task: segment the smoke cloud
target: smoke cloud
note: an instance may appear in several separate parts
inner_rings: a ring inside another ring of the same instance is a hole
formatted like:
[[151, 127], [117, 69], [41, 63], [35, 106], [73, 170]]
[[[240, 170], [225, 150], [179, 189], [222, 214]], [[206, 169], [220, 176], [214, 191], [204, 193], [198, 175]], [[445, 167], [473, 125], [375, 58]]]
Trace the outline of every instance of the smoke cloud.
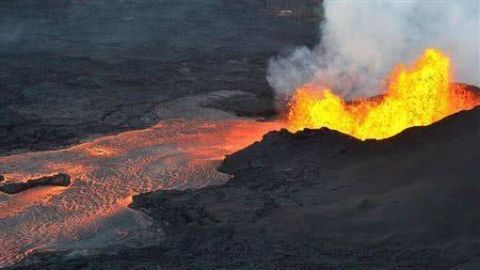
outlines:
[[320, 26], [321, 42], [313, 48], [301, 47], [296, 49], [288, 55], [275, 57], [269, 61], [267, 80], [277, 93], [283, 96], [287, 95], [297, 87], [308, 82], [323, 87], [328, 87], [346, 98], [375, 95], [381, 91], [383, 80], [396, 63], [409, 63], [419, 56], [426, 47], [438, 48], [447, 53], [452, 59], [456, 81], [476, 85], [480, 85], [480, 2], [472, 1], [332, 1], [323, 2], [324, 20]]

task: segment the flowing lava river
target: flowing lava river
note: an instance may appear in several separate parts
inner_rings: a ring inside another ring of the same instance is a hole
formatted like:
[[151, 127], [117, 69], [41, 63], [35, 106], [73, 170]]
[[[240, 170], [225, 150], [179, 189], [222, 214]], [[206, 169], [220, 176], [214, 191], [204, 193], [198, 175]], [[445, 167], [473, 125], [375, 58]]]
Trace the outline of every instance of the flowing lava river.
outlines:
[[0, 195], [0, 266], [10, 265], [21, 259], [33, 251], [63, 248], [96, 248], [106, 244], [124, 242], [134, 245], [146, 244], [151, 235], [144, 233], [149, 225], [148, 217], [127, 207], [133, 195], [160, 189], [176, 189], [197, 188], [226, 181], [229, 176], [217, 172], [216, 168], [224, 156], [242, 148], [261, 138], [263, 134], [280, 126], [276, 122], [260, 122], [244, 119], [213, 121], [191, 120], [162, 122], [150, 128], [97, 139], [93, 141], [61, 150], [29, 153], [0, 157], [1, 169], [8, 181], [25, 181], [34, 177], [64, 172], [72, 176], [73, 181], [69, 187], [45, 187], [29, 190], [13, 196]]
[[[225, 115], [214, 120], [197, 120], [200, 113], [210, 116], [221, 112], [194, 105], [195, 98], [186, 103], [172, 103], [170, 109], [174, 115], [194, 115], [193, 120], [165, 120], [150, 128], [104, 137], [62, 150], [29, 153], [0, 157], [0, 171], [6, 176], [6, 182], [19, 182], [38, 177], [63, 172], [68, 174], [74, 179], [70, 187], [47, 187], [32, 189], [16, 195], [0, 194], [0, 267], [17, 262], [33, 251], [55, 249], [91, 250], [113, 244], [144, 246], [154, 239], [161, 239], [162, 230], [153, 229], [148, 217], [127, 207], [133, 195], [161, 189], [178, 189], [197, 188], [225, 182], [229, 177], [215, 170], [225, 156], [243, 148], [260, 139], [267, 132], [285, 127], [294, 132], [306, 127], [315, 128], [328, 127], [361, 139], [371, 138], [380, 139], [390, 137], [409, 127], [428, 125], [458, 111], [470, 109], [480, 104], [479, 94], [458, 87], [451, 87], [450, 60], [438, 51], [428, 49], [410, 69], [397, 68], [390, 86], [381, 99], [365, 99], [348, 103], [325, 89], [312, 89], [308, 86], [299, 88], [292, 98], [286, 122], [260, 122], [248, 119], [233, 118]], [[151, 234], [161, 234], [157, 238]]]

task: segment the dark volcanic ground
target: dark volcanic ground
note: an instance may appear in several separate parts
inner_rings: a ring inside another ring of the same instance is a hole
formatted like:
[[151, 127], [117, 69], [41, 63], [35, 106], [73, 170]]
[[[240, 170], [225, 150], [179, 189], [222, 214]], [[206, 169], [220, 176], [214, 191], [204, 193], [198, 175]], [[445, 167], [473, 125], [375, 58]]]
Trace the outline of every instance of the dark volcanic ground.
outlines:
[[1, 1], [0, 7], [0, 154], [6, 154], [14, 150], [39, 150], [56, 148], [96, 135], [146, 127], [160, 120], [152, 111], [153, 107], [180, 97], [219, 90], [242, 90], [256, 95], [226, 100], [214, 105], [241, 115], [269, 116], [273, 114], [272, 94], [265, 79], [266, 61], [278, 52], [297, 45], [316, 43], [318, 19], [316, 15], [317, 0], [289, 1], [236, 1], [222, 0], [180, 1], [175, 0], [161, 1], [150, 0], [132, 1], [111, 0], [85, 1], [27, 0], [23, 1]]
[[[480, 198], [480, 144], [480, 108], [451, 116], [431, 126], [411, 128], [388, 140], [363, 142], [331, 130], [304, 131], [293, 135], [285, 131], [269, 133], [259, 142], [226, 158], [219, 170], [234, 176], [227, 184], [197, 190], [152, 192], [134, 197], [131, 207], [149, 215], [166, 232], [152, 246], [137, 248], [119, 245], [91, 250], [69, 250], [32, 254], [14, 268], [21, 269], [470, 269], [480, 269]], [[267, 117], [273, 114], [272, 94], [265, 80], [266, 61], [278, 52], [295, 45], [315, 43], [319, 17], [311, 13], [305, 4], [314, 6], [317, 0], [281, 1], [266, 0], [138, 1], [27, 1], [0, 2], [0, 92], [0, 155], [6, 155], [15, 151], [57, 148], [96, 135], [146, 127], [162, 119], [153, 111], [177, 98], [221, 90], [238, 90], [254, 94], [227, 96], [209, 105], [242, 115]]]
[[85, 257], [75, 252], [46, 253], [32, 256], [23, 262], [25, 269], [127, 269], [262, 269], [478, 269], [480, 265], [480, 198], [479, 164], [480, 160], [480, 107], [469, 111], [461, 112], [427, 127], [414, 127], [386, 140], [364, 142], [328, 129], [310, 130], [292, 134], [284, 130], [267, 134], [264, 139], [226, 158], [219, 170], [235, 176], [224, 185], [197, 190], [177, 191], [164, 190], [136, 196], [131, 206], [152, 216], [166, 231], [166, 241], [146, 249], [114, 248]]

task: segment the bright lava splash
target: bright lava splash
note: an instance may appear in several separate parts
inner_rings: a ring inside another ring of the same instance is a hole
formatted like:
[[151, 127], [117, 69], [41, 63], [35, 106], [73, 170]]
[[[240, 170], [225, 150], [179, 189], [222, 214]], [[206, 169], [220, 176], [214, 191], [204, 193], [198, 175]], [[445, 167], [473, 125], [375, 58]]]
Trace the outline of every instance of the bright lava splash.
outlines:
[[426, 126], [457, 112], [470, 109], [480, 104], [480, 99], [477, 94], [463, 89], [458, 85], [451, 85], [450, 59], [438, 50], [434, 49], [427, 49], [416, 61], [412, 66], [408, 68], [399, 64], [392, 72], [388, 88], [384, 95], [369, 99], [365, 99], [347, 102], [328, 89], [320, 89], [310, 85], [306, 85], [296, 90], [291, 100], [289, 107], [288, 120], [289, 130], [294, 132], [306, 128], [316, 128], [327, 127], [363, 140], [368, 139], [384, 139], [397, 134], [407, 128], [415, 126]]

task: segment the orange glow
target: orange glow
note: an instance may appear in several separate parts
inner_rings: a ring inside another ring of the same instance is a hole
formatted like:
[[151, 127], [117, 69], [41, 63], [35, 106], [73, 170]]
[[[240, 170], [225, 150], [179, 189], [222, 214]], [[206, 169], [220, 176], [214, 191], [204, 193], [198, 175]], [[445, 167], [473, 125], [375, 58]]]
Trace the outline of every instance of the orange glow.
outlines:
[[462, 110], [468, 110], [480, 104], [480, 99], [478, 95], [459, 86], [449, 86], [452, 80], [450, 70], [450, 59], [438, 50], [434, 49], [427, 49], [416, 61], [412, 66], [408, 68], [402, 65], [398, 65], [391, 74], [389, 87], [382, 97], [347, 102], [328, 89], [320, 89], [310, 85], [306, 85], [296, 90], [289, 105], [288, 122], [289, 130], [294, 132], [307, 128], [316, 128], [327, 127], [363, 140], [368, 139], [384, 139], [399, 133], [408, 127], [429, 125], [447, 116]]
[[99, 145], [97, 146], [92, 146], [88, 147], [88, 145], [86, 145], [80, 149], [87, 154], [92, 157], [111, 157], [117, 154], [117, 153], [116, 149]]
[[[25, 182], [30, 179], [63, 172], [71, 175], [72, 183], [69, 187], [45, 187], [33, 189], [11, 196], [0, 193], [0, 245], [3, 249], [0, 253], [0, 267], [13, 264], [33, 251], [54, 247], [59, 243], [91, 238], [98, 231], [112, 230], [124, 234], [123, 227], [115, 227], [106, 221], [119, 215], [127, 215], [133, 224], [138, 227], [141, 221], [134, 212], [127, 209], [134, 195], [160, 189], [175, 189], [196, 188], [224, 182], [230, 177], [215, 170], [226, 155], [241, 149], [258, 140], [267, 132], [283, 127], [285, 123], [271, 122], [258, 122], [246, 119], [232, 119], [214, 122], [205, 120], [173, 120], [163, 121], [152, 127], [103, 137], [64, 149], [40, 152], [33, 152], [0, 157], [0, 170], [6, 177], [5, 183]], [[111, 234], [112, 240], [122, 236]]]

